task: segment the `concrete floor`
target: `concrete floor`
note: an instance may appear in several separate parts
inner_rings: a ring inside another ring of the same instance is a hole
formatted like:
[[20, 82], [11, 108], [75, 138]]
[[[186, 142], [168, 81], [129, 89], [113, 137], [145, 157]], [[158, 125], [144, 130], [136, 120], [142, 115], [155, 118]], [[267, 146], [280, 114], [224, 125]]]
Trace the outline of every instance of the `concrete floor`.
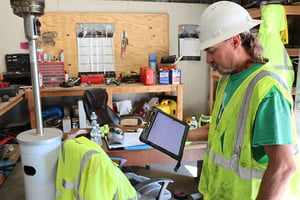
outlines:
[[[138, 166], [130, 167], [129, 170], [131, 170], [137, 174], [148, 177], [153, 178], [161, 177], [173, 179], [175, 183], [169, 183], [168, 190], [172, 192], [172, 193], [177, 190], [182, 190], [189, 194], [196, 193], [198, 185], [198, 179], [196, 178], [197, 174], [196, 162], [183, 162], [180, 168], [179, 168], [178, 172], [174, 172], [174, 168], [177, 163], [160, 164], [150, 165], [150, 169], [148, 169], [144, 166]], [[0, 194], [1, 200], [25, 200], [25, 193], [23, 176], [22, 171], [21, 162], [19, 161], [5, 181], [1, 187], [0, 185]]]

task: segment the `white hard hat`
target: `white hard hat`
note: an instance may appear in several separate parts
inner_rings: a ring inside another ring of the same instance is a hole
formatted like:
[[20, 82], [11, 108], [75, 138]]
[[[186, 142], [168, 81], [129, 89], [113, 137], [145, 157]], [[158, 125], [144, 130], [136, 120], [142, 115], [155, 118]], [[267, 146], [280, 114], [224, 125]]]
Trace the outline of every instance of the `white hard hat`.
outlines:
[[239, 5], [235, 3], [227, 1], [220, 1], [210, 5], [210, 6], [205, 9], [200, 18], [199, 27], [199, 31], [200, 51], [232, 37], [238, 34], [250, 29], [255, 26], [261, 23], [261, 20], [252, 19], [246, 9]]

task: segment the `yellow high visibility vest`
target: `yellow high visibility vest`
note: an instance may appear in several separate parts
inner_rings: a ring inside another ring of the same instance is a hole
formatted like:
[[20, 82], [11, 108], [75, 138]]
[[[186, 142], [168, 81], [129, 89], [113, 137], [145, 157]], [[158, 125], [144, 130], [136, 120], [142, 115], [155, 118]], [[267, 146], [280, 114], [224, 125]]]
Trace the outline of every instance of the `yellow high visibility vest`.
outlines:
[[[235, 98], [230, 100], [224, 110], [218, 124], [215, 123], [220, 110], [222, 102], [222, 98], [230, 76], [222, 76], [218, 85], [216, 99], [210, 125], [209, 131], [208, 146], [204, 156], [203, 166], [200, 179], [199, 190], [204, 196], [204, 200], [254, 200], [257, 196], [262, 178], [267, 167], [267, 163], [259, 163], [252, 157], [252, 131], [255, 120], [256, 113], [261, 102], [264, 97], [273, 86], [276, 86], [282, 93], [284, 97], [292, 104], [292, 100], [289, 89], [286, 85], [276, 81], [281, 79], [266, 65], [254, 72], [246, 78], [233, 95], [240, 98]], [[285, 193], [284, 200], [293, 200], [300, 199], [300, 191], [298, 188], [300, 184], [300, 162], [299, 153], [294, 155], [297, 163], [297, 171], [293, 176]], [[293, 124], [293, 135], [296, 143], [296, 133], [295, 124]], [[294, 122], [293, 113], [291, 109], [291, 116]]]
[[279, 4], [270, 4], [265, 6], [261, 10], [261, 16], [262, 22], [259, 29], [259, 39], [264, 49], [264, 57], [269, 59], [270, 64], [272, 65], [278, 75], [284, 80], [291, 90], [293, 85], [294, 79], [294, 71], [292, 63], [290, 58], [283, 44], [288, 44], [288, 29], [286, 15], [285, 10], [283, 6]]
[[137, 199], [137, 195], [135, 190], [123, 173], [107, 155], [100, 146], [84, 137], [66, 140], [62, 145], [59, 152], [58, 165], [56, 183], [56, 200], [70, 200], [74, 199], [79, 200], [120, 200]]

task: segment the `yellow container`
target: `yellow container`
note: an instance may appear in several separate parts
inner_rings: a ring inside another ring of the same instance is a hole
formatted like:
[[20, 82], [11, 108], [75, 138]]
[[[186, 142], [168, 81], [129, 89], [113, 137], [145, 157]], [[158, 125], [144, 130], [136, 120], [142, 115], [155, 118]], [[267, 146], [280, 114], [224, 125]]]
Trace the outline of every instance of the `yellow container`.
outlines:
[[166, 99], [164, 100], [162, 100], [162, 102], [160, 104], [156, 105], [156, 107], [168, 114], [175, 117], [177, 116], [177, 104], [174, 100]]

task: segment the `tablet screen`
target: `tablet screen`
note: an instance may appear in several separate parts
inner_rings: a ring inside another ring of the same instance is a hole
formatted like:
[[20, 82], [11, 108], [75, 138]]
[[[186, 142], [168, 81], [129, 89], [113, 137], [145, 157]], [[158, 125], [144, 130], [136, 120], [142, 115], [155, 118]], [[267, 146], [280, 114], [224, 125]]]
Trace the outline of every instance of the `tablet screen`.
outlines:
[[145, 143], [165, 153], [180, 162], [181, 158], [182, 158], [185, 142], [189, 127], [185, 122], [181, 121], [174, 117], [156, 108], [153, 108], [152, 112], [148, 121], [142, 133], [141, 132], [140, 140]]
[[179, 155], [180, 152], [181, 142], [184, 136], [185, 130], [185, 125], [172, 118], [159, 112], [158, 112], [148, 135], [148, 140], [153, 143], [167, 150], [176, 155]]

